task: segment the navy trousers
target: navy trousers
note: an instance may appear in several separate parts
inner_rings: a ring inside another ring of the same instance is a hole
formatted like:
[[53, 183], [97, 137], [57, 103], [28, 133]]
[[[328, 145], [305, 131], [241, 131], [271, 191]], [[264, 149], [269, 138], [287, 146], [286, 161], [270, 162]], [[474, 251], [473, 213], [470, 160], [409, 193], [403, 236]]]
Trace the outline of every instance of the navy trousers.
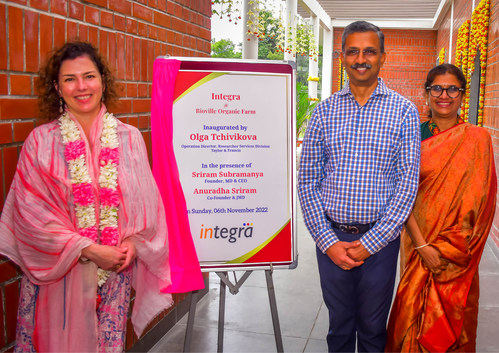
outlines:
[[[340, 268], [326, 255], [317, 248], [317, 258], [324, 301], [329, 311], [329, 329], [327, 337], [328, 348], [329, 352], [355, 352], [357, 347], [357, 352], [384, 352], [386, 340], [386, 325], [393, 294], [400, 240], [399, 237], [377, 253], [366, 259], [362, 266], [347, 271]], [[363, 234], [354, 235], [341, 232], [338, 228], [333, 229], [341, 241], [353, 241], [359, 239]]]

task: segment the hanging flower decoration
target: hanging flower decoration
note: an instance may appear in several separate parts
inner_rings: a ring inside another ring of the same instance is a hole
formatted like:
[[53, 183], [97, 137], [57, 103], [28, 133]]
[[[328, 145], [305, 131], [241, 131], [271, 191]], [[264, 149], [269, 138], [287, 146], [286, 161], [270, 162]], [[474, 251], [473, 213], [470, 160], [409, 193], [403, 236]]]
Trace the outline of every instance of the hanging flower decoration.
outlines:
[[319, 82], [320, 78], [319, 77], [315, 77], [309, 76], [307, 80], [308, 81], [310, 81]]
[[339, 57], [338, 77], [338, 91], [339, 91], [345, 86], [348, 79], [348, 76], [345, 69], [344, 68], [342, 62], [341, 57]]
[[211, 0], [212, 8], [212, 13], [216, 15], [222, 20], [225, 16], [229, 22], [234, 22], [232, 23], [237, 24], [240, 19], [241, 21], [241, 15], [239, 10], [240, 6], [238, 6], [242, 4], [240, 0]]
[[[283, 0], [277, 6], [275, 0], [251, 0], [248, 2], [247, 23], [246, 41], [250, 41], [253, 37], [263, 42], [267, 37], [277, 43], [276, 47], [278, 52], [287, 53], [304, 56], [308, 55], [311, 60], [318, 61], [319, 54], [311, 25], [298, 16], [295, 18], [296, 26], [295, 36], [292, 36], [292, 27], [285, 29], [283, 17], [280, 15], [275, 24], [277, 27], [270, 29], [265, 27], [266, 22], [260, 11], [254, 11], [250, 9], [276, 9], [279, 5], [281, 8], [271, 12], [285, 13]], [[225, 17], [231, 22], [237, 23], [241, 18], [241, 15], [238, 9], [242, 7], [242, 0], [212, 0], [212, 11], [214, 15], [220, 16], [221, 19]], [[288, 37], [289, 43], [285, 44], [286, 31], [288, 31]]]
[[471, 20], [466, 20], [459, 29], [456, 47], [456, 66], [460, 67], [465, 76], [466, 80], [466, 92], [462, 103], [461, 110], [461, 117], [466, 121], [468, 121], [468, 111], [470, 95], [470, 78], [468, 78], [468, 59], [469, 55], [470, 35]]
[[262, 26], [259, 22], [259, 16], [258, 12], [251, 11], [251, 8], [260, 8], [260, 0], [252, 0], [248, 2], [248, 4], [250, 9], [247, 13], [247, 29], [248, 27], [246, 39], [250, 41], [252, 36], [256, 36], [259, 40], [263, 40], [265, 35], [265, 31]]
[[339, 60], [338, 69], [338, 91], [340, 91], [342, 87], [342, 69], [343, 71], [342, 65], [342, 61], [340, 56]]
[[443, 64], [445, 61], [445, 48], [442, 48], [439, 53], [439, 64]]
[[308, 22], [298, 21], [296, 31], [296, 53], [303, 56], [308, 55], [312, 60], [317, 61], [318, 57], [318, 53], [316, 49], [316, 45], [312, 25]]
[[285, 44], [285, 30], [281, 31], [282, 35], [278, 39], [278, 51], [304, 56], [308, 55], [309, 58], [317, 62], [319, 53], [316, 47], [315, 37], [314, 36], [312, 26], [308, 21], [304, 21], [300, 17], [296, 17], [296, 29], [295, 36], [292, 35], [292, 27], [287, 27], [288, 35], [288, 45]]
[[467, 81], [466, 88], [466, 93], [462, 108], [462, 115], [465, 121], [468, 121], [469, 113], [470, 94], [471, 78], [475, 69], [474, 64], [477, 53], [480, 52], [480, 85], [478, 107], [478, 118], [477, 124], [482, 127], [483, 123], [483, 113], [487, 59], [488, 37], [488, 33], [490, 14], [490, 0], [481, 0], [480, 2], [473, 12], [471, 22], [471, 26], [469, 38], [469, 46], [467, 58], [467, 67], [462, 66], [466, 71], [463, 70]]
[[462, 68], [462, 72], [466, 72], [467, 68], [468, 51], [469, 45], [470, 26], [471, 20], [466, 20], [461, 26], [458, 31], [457, 42], [456, 47], [455, 66]]

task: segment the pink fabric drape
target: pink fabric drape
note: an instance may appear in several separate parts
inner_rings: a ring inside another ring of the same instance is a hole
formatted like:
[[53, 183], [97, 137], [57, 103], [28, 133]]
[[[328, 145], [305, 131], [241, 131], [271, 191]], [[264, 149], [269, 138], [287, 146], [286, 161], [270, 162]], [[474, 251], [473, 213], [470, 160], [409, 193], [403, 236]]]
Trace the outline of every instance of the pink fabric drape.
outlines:
[[165, 291], [172, 293], [186, 292], [205, 288], [189, 225], [185, 199], [179, 178], [179, 174], [173, 148], [173, 118], [172, 114], [174, 85], [180, 66], [180, 60], [159, 58], [154, 61], [151, 113], [151, 127], [153, 155], [153, 173], [159, 188], [165, 207], [168, 211], [166, 215], [169, 234], [170, 262], [172, 284]]
[[[97, 286], [97, 267], [93, 262], [83, 263], [79, 261], [81, 250], [94, 242], [78, 234], [72, 188], [64, 155], [64, 147], [58, 124], [54, 121], [36, 128], [26, 139], [19, 160], [16, 173], [2, 213], [0, 225], [0, 253], [7, 256], [19, 266], [31, 282], [40, 286], [36, 304], [35, 329], [35, 345], [38, 351], [69, 352], [74, 351], [97, 352], [97, 336], [96, 300]], [[136, 333], [140, 336], [149, 322], [172, 304], [171, 295], [160, 291], [170, 285], [167, 230], [163, 203], [149, 166], [146, 148], [140, 132], [135, 128], [118, 121], [117, 129], [120, 155], [118, 177], [120, 200], [118, 215], [120, 237], [119, 242], [128, 237], [133, 238], [136, 245], [137, 261], [133, 266], [133, 286], [137, 292], [132, 314], [132, 321]], [[80, 127], [80, 134], [86, 145], [87, 165], [91, 176], [98, 176], [98, 156], [100, 152], [100, 134], [102, 130], [102, 116], [105, 111], [104, 107], [92, 128], [88, 142]], [[93, 192], [98, 193], [98, 181], [93, 179]]]

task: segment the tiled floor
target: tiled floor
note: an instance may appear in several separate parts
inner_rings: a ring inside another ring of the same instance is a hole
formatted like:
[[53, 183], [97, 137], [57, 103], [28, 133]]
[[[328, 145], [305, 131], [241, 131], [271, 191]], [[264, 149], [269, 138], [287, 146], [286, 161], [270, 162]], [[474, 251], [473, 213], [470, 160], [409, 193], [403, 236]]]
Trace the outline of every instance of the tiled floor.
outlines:
[[[296, 270], [275, 270], [273, 276], [283, 343], [285, 352], [327, 352], [325, 337], [327, 330], [327, 310], [322, 301], [316, 264], [314, 244], [307, 231], [299, 213], [298, 222], [298, 236], [299, 264]], [[264, 271], [254, 271], [235, 296], [226, 291], [225, 326], [223, 348], [224, 352], [276, 352], [276, 348]], [[497, 332], [499, 325], [499, 261], [492, 249], [493, 244], [489, 242], [486, 246], [480, 267], [481, 292], [477, 352], [499, 352], [499, 336]], [[197, 305], [191, 349], [192, 352], [217, 352], [217, 347], [220, 280], [216, 273], [210, 273], [210, 291]], [[150, 352], [182, 352], [187, 321], [187, 315], [176, 325], [153, 347]], [[236, 272], [237, 279], [241, 276], [242, 272]]]

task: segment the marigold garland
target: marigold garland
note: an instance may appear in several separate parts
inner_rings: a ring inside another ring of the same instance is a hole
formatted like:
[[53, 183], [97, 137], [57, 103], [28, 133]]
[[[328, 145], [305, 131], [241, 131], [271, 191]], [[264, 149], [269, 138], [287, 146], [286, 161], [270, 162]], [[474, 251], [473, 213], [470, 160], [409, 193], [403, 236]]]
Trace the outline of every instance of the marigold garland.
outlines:
[[348, 76], [345, 70], [344, 69], [342, 62], [341, 57], [339, 57], [338, 80], [338, 91], [340, 91], [345, 85], [348, 79]]
[[462, 72], [466, 72], [468, 65], [468, 53], [469, 43], [470, 27], [471, 21], [467, 19], [461, 26], [458, 31], [456, 47], [455, 66], [462, 68]]
[[445, 48], [442, 48], [439, 53], [439, 64], [443, 64], [445, 61]]
[[343, 71], [343, 65], [341, 61], [341, 58], [339, 58], [338, 67], [338, 92], [339, 90], [340, 92], [343, 81], [341, 77], [341, 75]]
[[[469, 112], [470, 94], [471, 78], [475, 69], [474, 64], [476, 55], [480, 50], [480, 68], [481, 68], [477, 125], [482, 127], [483, 123], [483, 113], [485, 86], [487, 59], [488, 37], [488, 33], [490, 14], [490, 0], [481, 0], [479, 4], [473, 12], [471, 22], [469, 34], [468, 54], [466, 60], [466, 67], [464, 64], [465, 59], [463, 55], [463, 71], [467, 80], [465, 98], [462, 105], [462, 115], [464, 120], [468, 122]], [[463, 29], [463, 41], [466, 33]]]

